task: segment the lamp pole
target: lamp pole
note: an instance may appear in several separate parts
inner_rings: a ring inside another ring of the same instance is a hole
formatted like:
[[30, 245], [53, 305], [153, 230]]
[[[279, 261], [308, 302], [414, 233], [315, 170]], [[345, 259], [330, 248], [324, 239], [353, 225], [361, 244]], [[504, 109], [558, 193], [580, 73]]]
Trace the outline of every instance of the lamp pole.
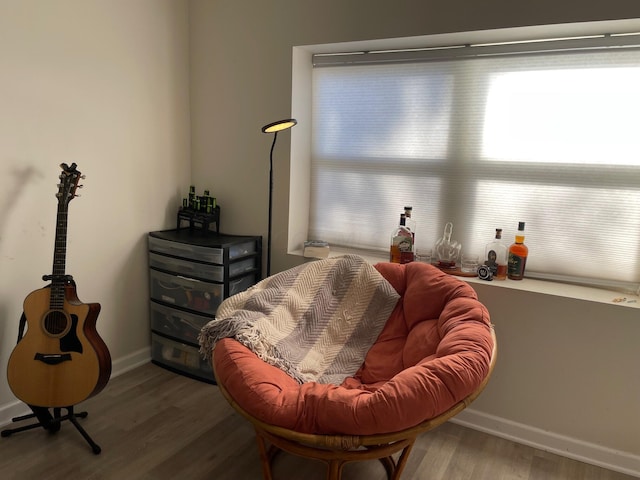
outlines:
[[277, 130], [274, 134], [274, 136], [270, 152], [269, 184], [269, 195], [268, 218], [268, 230], [267, 263], [267, 277], [269, 277], [271, 273], [271, 257], [272, 235], [272, 218], [273, 196], [273, 153], [277, 138]]
[[273, 198], [273, 154], [278, 132], [284, 130], [291, 128], [297, 124], [297, 119], [285, 119], [265, 125], [261, 129], [263, 133], [274, 133], [274, 138], [271, 146], [270, 155], [269, 178], [269, 202], [268, 213], [267, 264], [267, 277], [271, 276], [271, 260], [272, 238], [272, 220]]

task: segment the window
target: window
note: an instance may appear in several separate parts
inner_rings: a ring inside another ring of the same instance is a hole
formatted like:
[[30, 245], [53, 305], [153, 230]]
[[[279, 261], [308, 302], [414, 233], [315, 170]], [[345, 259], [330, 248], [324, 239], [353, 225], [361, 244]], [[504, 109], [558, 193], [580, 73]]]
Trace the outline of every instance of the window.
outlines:
[[312, 77], [312, 172], [309, 238], [320, 238], [338, 246], [387, 251], [390, 234], [406, 204], [413, 206], [417, 248], [431, 248], [442, 235], [445, 222], [454, 222], [452, 238], [461, 242], [465, 251], [481, 254], [497, 228], [503, 228], [503, 241], [512, 243], [519, 220], [526, 222], [526, 244], [531, 248], [526, 270], [529, 275], [574, 281], [636, 284], [640, 282], [640, 100], [640, 50], [633, 48], [537, 50], [527, 53], [502, 46], [498, 53], [467, 55], [468, 47], [430, 57], [419, 52], [413, 60], [384, 55], [385, 60], [371, 62], [368, 55], [317, 57]]

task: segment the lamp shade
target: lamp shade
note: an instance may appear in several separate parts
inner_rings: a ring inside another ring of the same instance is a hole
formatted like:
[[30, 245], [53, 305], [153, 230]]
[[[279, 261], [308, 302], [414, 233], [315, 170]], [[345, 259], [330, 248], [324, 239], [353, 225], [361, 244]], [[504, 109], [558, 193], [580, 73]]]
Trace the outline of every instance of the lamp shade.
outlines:
[[291, 128], [297, 124], [297, 119], [284, 119], [266, 125], [262, 127], [262, 133], [272, 133], [277, 132]]

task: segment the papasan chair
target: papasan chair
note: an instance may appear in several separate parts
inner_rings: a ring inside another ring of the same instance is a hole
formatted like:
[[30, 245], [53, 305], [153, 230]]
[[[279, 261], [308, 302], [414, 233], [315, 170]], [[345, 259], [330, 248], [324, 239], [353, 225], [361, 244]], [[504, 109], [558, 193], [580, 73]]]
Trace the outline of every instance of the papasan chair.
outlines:
[[272, 480], [272, 461], [280, 450], [327, 463], [327, 479], [340, 479], [344, 464], [352, 461], [380, 459], [389, 479], [399, 479], [417, 436], [440, 425], [466, 408], [485, 388], [496, 362], [496, 339], [487, 309], [478, 301], [475, 291], [465, 282], [425, 263], [379, 263], [373, 266], [357, 255], [344, 256], [309, 262], [267, 278], [246, 291], [224, 300], [214, 318], [200, 333], [201, 353], [211, 358], [218, 387], [233, 408], [254, 425], [265, 480]]

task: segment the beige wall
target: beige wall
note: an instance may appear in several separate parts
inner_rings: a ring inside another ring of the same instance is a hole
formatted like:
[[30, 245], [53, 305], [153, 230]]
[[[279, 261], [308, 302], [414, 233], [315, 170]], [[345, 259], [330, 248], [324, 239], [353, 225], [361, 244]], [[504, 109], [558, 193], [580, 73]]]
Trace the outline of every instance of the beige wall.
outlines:
[[23, 301], [29, 292], [44, 286], [41, 276], [52, 272], [59, 164], [76, 162], [86, 178], [80, 196], [69, 203], [67, 270], [76, 279], [80, 301], [101, 303], [98, 329], [113, 356], [115, 372], [137, 361], [149, 361], [148, 287], [145, 232], [173, 226], [177, 196], [189, 187], [190, 159], [188, 73], [188, 2], [175, 0], [0, 0], [0, 238], [0, 424], [23, 408], [9, 391], [5, 374], [8, 358], [15, 344]]
[[[498, 339], [499, 349], [498, 361], [490, 385], [471, 407], [475, 414], [464, 418], [509, 436], [513, 435], [575, 457], [597, 458], [603, 463], [610, 463], [640, 474], [640, 446], [638, 442], [640, 419], [638, 408], [640, 397], [640, 377], [637, 370], [640, 363], [640, 351], [637, 345], [640, 338], [640, 309], [619, 305], [505, 288], [496, 285], [478, 282], [473, 284], [481, 300], [489, 309]], [[610, 300], [621, 295], [611, 293]], [[563, 435], [573, 440], [565, 441]]]
[[[268, 159], [271, 137], [260, 133], [261, 125], [302, 112], [292, 111], [292, 46], [426, 35], [525, 26], [598, 21], [640, 17], [640, 6], [636, 0], [600, 2], [542, 0], [534, 2], [452, 0], [448, 2], [388, 0], [273, 0], [260, 2], [247, 0], [219, 1], [191, 0], [191, 31], [192, 167], [194, 181], [212, 189], [222, 206], [222, 230], [235, 233], [267, 235]], [[640, 396], [638, 369], [640, 358], [636, 344], [640, 337], [637, 309], [480, 285], [476, 287], [493, 315], [501, 348], [496, 374], [484, 395], [476, 402], [471, 420], [497, 432], [518, 437], [531, 443], [539, 442], [570, 456], [582, 457], [626, 471], [640, 472], [639, 417], [636, 410]], [[301, 125], [279, 137], [275, 153], [274, 272], [298, 263], [300, 258], [287, 254], [287, 227], [289, 207], [289, 160], [291, 135], [303, 135]]]

